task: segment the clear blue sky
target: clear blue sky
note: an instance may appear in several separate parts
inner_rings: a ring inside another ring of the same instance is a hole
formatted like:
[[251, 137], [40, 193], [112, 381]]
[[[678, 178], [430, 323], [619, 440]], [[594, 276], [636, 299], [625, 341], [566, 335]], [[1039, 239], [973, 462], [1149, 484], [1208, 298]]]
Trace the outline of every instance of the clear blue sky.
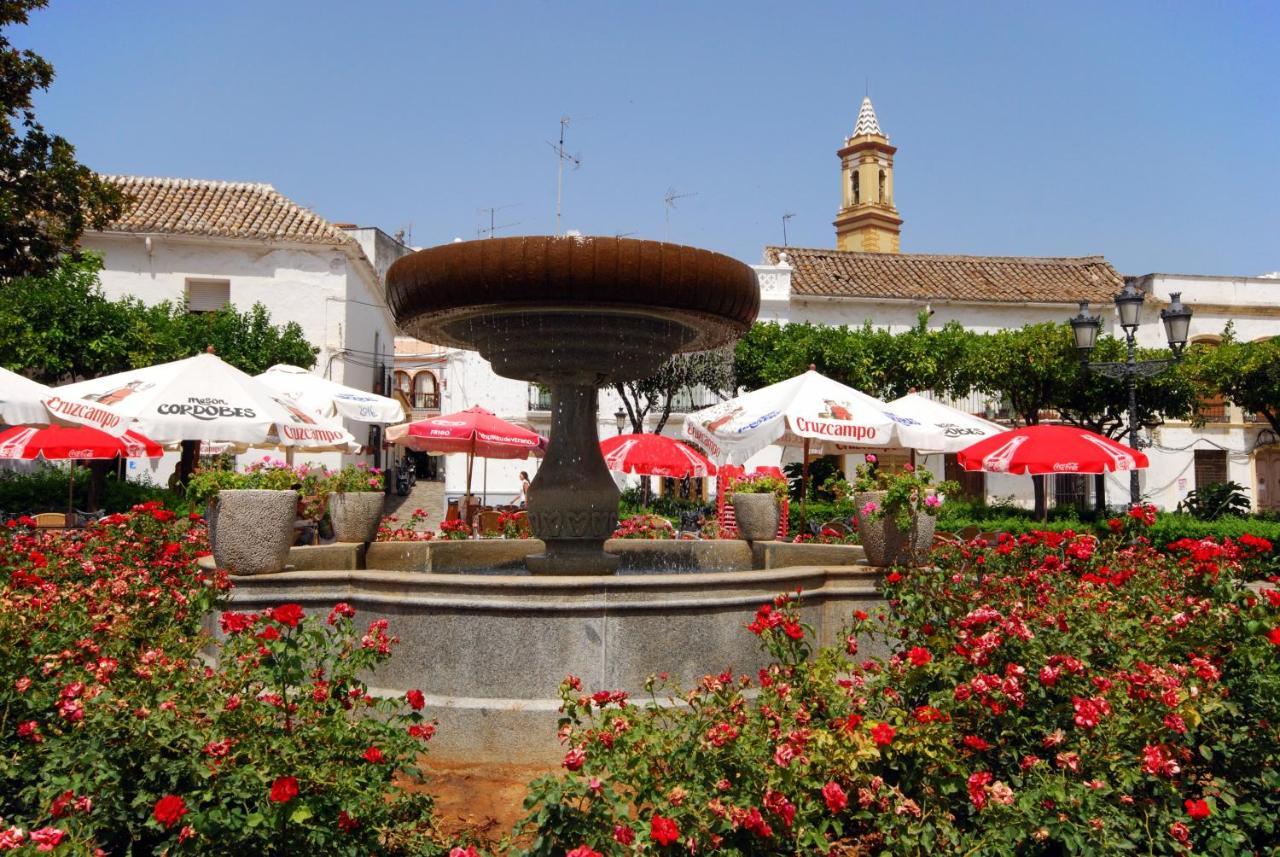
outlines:
[[572, 116], [567, 144], [583, 161], [566, 179], [565, 226], [591, 233], [663, 238], [666, 191], [696, 192], [671, 211], [670, 238], [758, 262], [762, 245], [781, 241], [780, 217], [792, 210], [791, 244], [830, 247], [839, 191], [837, 148], [851, 130], [867, 80], [882, 126], [899, 148], [895, 176], [905, 252], [1041, 255], [1105, 254], [1122, 272], [1253, 274], [1280, 269], [1280, 3], [778, 2], [230, 2], [212, 3], [56, 0], [11, 38], [51, 59], [59, 74], [39, 106], [42, 122], [76, 143], [81, 159], [99, 171], [267, 182], [331, 220], [410, 230], [420, 246], [475, 236], [486, 206], [513, 205], [497, 214], [506, 234], [554, 231], [556, 138], [560, 115]]

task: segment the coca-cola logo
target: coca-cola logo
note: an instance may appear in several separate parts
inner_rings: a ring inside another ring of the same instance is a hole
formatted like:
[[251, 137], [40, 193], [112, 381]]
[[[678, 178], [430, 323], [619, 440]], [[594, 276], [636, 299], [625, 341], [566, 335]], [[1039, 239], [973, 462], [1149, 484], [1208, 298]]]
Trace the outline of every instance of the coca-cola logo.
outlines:
[[1058, 462], [1053, 464], [1053, 470], [1056, 472], [1078, 472], [1080, 469], [1080, 464], [1077, 462]]
[[253, 408], [231, 406], [222, 399], [212, 398], [192, 398], [183, 402], [163, 403], [157, 406], [157, 413], [164, 416], [173, 415], [189, 416], [204, 421], [229, 418], [251, 419], [257, 416]]

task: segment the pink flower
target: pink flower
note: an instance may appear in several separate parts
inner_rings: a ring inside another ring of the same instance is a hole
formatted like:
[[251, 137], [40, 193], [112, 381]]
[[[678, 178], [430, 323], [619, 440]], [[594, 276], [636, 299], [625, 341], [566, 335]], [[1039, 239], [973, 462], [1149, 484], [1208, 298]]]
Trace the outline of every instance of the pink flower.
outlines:
[[566, 853], [565, 857], [604, 857], [601, 853], [592, 849], [588, 846], [584, 844]]
[[30, 837], [33, 842], [38, 843], [37, 851], [42, 852], [49, 852], [54, 850], [63, 840], [66, 836], [65, 832], [59, 829], [51, 827], [45, 827], [31, 832]]
[[931, 494], [926, 496], [925, 501], [925, 505], [931, 508], [939, 508], [942, 504], [942, 499], [939, 495]]
[[864, 517], [869, 517], [874, 515], [878, 511], [879, 507], [875, 500], [866, 502], [861, 509], [861, 515]]
[[573, 747], [565, 756], [562, 764], [567, 770], [576, 772], [582, 768], [585, 762], [586, 756], [585, 750], [581, 747]]

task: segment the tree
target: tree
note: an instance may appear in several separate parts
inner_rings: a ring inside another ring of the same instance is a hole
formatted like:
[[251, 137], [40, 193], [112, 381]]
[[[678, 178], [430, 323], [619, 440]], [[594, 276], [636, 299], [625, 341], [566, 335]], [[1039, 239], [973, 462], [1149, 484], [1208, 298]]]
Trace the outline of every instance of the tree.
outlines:
[[[119, 217], [127, 200], [121, 191], [76, 161], [74, 147], [60, 136], [49, 134], [35, 119], [33, 93], [46, 90], [54, 78], [53, 66], [32, 51], [16, 49], [0, 31], [0, 178], [0, 279], [46, 273], [58, 266], [61, 253], [72, 252], [85, 227], [101, 228]], [[0, 27], [27, 23], [30, 11], [47, 6], [47, 0], [0, 0]]]
[[652, 432], [661, 433], [671, 415], [676, 397], [683, 392], [691, 392], [694, 388], [702, 387], [723, 398], [732, 394], [734, 374], [732, 353], [726, 349], [676, 354], [652, 376], [633, 382], [615, 383], [614, 387], [621, 399], [634, 433], [643, 433], [647, 416], [658, 415]]
[[6, 289], [0, 290], [0, 364], [48, 385], [123, 371], [136, 365], [137, 351], [144, 347], [149, 332], [138, 324], [142, 305], [135, 301], [108, 301], [102, 292], [97, 277], [102, 261], [94, 255], [78, 258], [64, 257], [58, 266], [44, 275], [16, 277]]
[[928, 328], [928, 314], [921, 314], [914, 328], [896, 335], [885, 328], [873, 328], [869, 322], [859, 327], [813, 325], [809, 323], [780, 325], [776, 322], [758, 323], [738, 343], [734, 351], [738, 386], [754, 389], [794, 377], [813, 365], [819, 373], [873, 396], [891, 400], [914, 390], [933, 390], [943, 394], [967, 395], [969, 387], [962, 370], [976, 337], [953, 321], [940, 328]]
[[1188, 352], [1188, 370], [1202, 398], [1224, 395], [1245, 411], [1255, 413], [1266, 419], [1274, 432], [1280, 433], [1280, 337], [1247, 343], [1236, 341], [1232, 327], [1228, 326], [1218, 347], [1191, 347]]
[[309, 343], [297, 322], [273, 326], [269, 312], [259, 303], [243, 313], [231, 307], [212, 313], [189, 314], [182, 303], [166, 302], [148, 306], [131, 297], [109, 301], [97, 281], [102, 259], [89, 253], [80, 258], [64, 257], [56, 268], [44, 275], [17, 277], [8, 289], [0, 290], [0, 365], [49, 384], [81, 380], [192, 356], [212, 345], [221, 358], [249, 374], [257, 374], [277, 363], [289, 363], [307, 368], [314, 366], [317, 349]]

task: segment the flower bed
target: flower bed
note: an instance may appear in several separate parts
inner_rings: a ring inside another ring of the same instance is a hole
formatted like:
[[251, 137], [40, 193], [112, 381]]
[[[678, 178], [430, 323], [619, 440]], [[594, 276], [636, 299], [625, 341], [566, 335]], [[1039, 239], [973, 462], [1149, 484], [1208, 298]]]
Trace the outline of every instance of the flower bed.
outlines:
[[[1103, 541], [1091, 535], [1039, 533], [937, 551], [937, 568], [896, 571], [887, 576], [885, 615], [856, 614], [844, 649], [814, 649], [793, 596], [761, 606], [750, 626], [774, 658], [757, 676], [710, 675], [691, 689], [666, 688], [676, 706], [654, 696], [640, 705], [608, 689], [592, 693], [572, 676], [562, 685], [566, 775], [534, 782], [525, 827], [535, 855], [560, 855], [580, 847], [605, 855], [642, 853], [799, 854], [1272, 854], [1280, 835], [1280, 591], [1257, 594], [1243, 585], [1272, 546], [1261, 540], [1192, 541], [1159, 553], [1132, 531], [1145, 525], [1137, 518]], [[859, 655], [868, 638], [892, 648], [887, 658]]]
[[637, 514], [620, 521], [618, 526], [611, 538], [620, 539], [674, 539], [676, 534], [675, 528], [670, 521], [661, 516], [653, 514]]
[[[346, 605], [337, 605], [327, 617], [307, 617], [297, 604], [285, 604], [260, 614], [222, 614], [223, 644], [213, 644], [201, 630], [204, 614], [217, 609], [229, 585], [223, 575], [201, 573], [194, 560], [205, 549], [204, 526], [198, 516], [179, 518], [153, 503], [75, 533], [40, 532], [18, 522], [0, 531], [0, 748], [0, 848], [90, 854], [443, 853], [431, 827], [430, 798], [393, 788], [393, 781], [416, 777], [416, 761], [435, 727], [420, 714], [424, 698], [416, 690], [399, 699], [373, 699], [360, 678], [388, 658], [395, 641], [382, 621], [359, 629]], [[203, 655], [210, 647], [218, 653], [216, 668]]]
[[422, 527], [427, 518], [427, 514], [425, 510], [419, 508], [413, 510], [408, 521], [401, 523], [398, 517], [394, 515], [384, 516], [381, 521], [374, 541], [384, 542], [399, 541], [429, 541], [435, 538], [435, 533]]

